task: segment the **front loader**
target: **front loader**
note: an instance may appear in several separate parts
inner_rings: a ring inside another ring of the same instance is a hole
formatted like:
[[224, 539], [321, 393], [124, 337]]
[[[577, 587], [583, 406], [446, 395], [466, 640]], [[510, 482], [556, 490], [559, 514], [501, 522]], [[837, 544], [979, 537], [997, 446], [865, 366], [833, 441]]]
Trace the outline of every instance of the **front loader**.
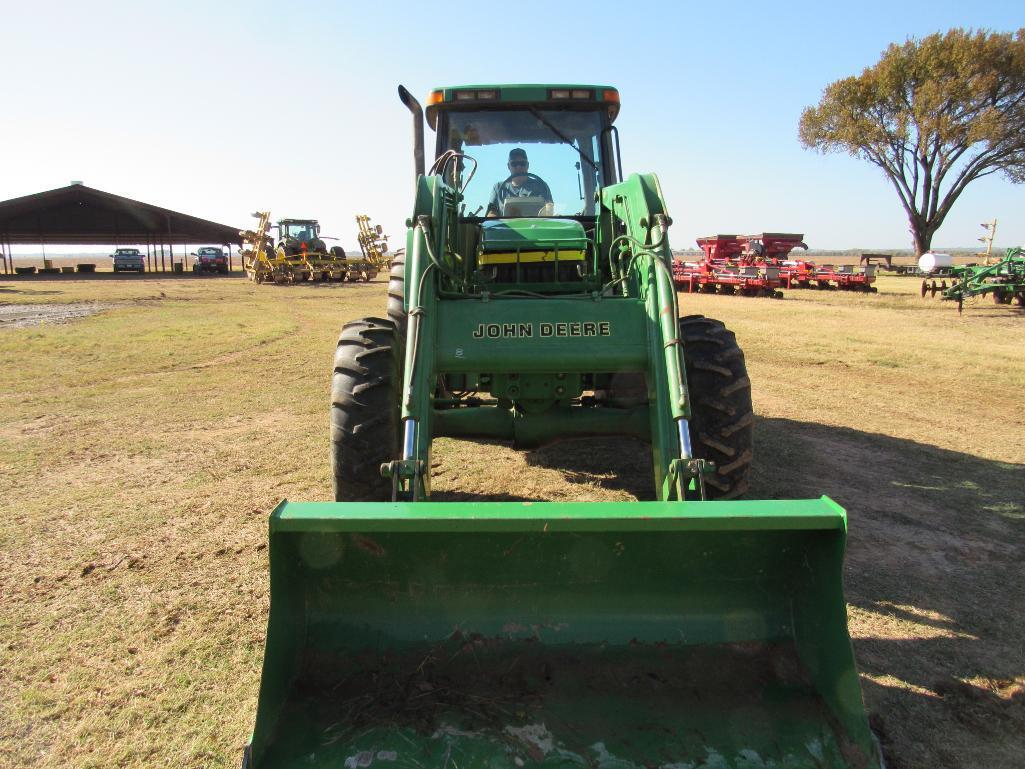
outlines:
[[[386, 317], [361, 319], [343, 327], [334, 359], [330, 421], [335, 503], [281, 503], [270, 519], [271, 609], [256, 724], [243, 764], [253, 769], [383, 767], [433, 769], [556, 767], [648, 768], [879, 767], [878, 755], [866, 721], [848, 632], [841, 580], [847, 519], [832, 500], [740, 501], [750, 469], [752, 408], [744, 357], [733, 334], [716, 320], [678, 313], [667, 231], [671, 222], [655, 175], [622, 175], [615, 119], [621, 107], [617, 90], [592, 84], [445, 87], [431, 92], [425, 118], [437, 137], [434, 162], [426, 169], [422, 107], [403, 87], [399, 96], [414, 115], [415, 197], [404, 256], [393, 261]], [[431, 441], [440, 437], [503, 439], [525, 449], [562, 439], [609, 435], [638, 437], [651, 446], [652, 501], [606, 503], [452, 502], [431, 500]]]

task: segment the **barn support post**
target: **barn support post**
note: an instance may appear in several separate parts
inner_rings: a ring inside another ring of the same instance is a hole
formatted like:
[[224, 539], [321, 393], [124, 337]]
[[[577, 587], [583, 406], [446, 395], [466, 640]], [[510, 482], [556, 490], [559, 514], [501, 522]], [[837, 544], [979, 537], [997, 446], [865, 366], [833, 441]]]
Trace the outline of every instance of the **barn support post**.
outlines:
[[[166, 214], [165, 217], [167, 232], [166, 240], [168, 244], [168, 248], [170, 256], [170, 261], [173, 266], [173, 239], [172, 226], [170, 214]], [[166, 272], [166, 266], [165, 268], [162, 259], [162, 272]]]
[[44, 242], [43, 229], [40, 215], [37, 212], [35, 219], [36, 223], [36, 227], [42, 254], [42, 265], [44, 269], [47, 266]]

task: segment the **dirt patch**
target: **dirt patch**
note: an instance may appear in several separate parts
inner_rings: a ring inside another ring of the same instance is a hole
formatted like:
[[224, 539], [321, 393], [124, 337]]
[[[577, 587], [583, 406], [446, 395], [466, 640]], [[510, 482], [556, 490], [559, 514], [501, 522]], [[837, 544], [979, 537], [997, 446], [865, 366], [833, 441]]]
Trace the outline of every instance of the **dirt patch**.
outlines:
[[[441, 741], [458, 759], [489, 754], [519, 756], [518, 766], [541, 764], [550, 753], [589, 766], [587, 756], [600, 744], [616, 752], [615, 761], [597, 763], [625, 769], [651, 765], [650, 754], [659, 754], [664, 764], [693, 765], [714, 750], [728, 757], [742, 744], [742, 753], [757, 754], [769, 765], [803, 753], [813, 740], [822, 740], [818, 766], [865, 767], [868, 763], [861, 751], [849, 741], [813, 687], [792, 643], [754, 643], [692, 646], [658, 643], [548, 645], [538, 641], [456, 633], [444, 642], [399, 648], [349, 649], [337, 654], [309, 653], [278, 733], [286, 743], [295, 733], [291, 720], [313, 728], [305, 745], [328, 742], [342, 756], [371, 748], [363, 737], [375, 733], [374, 748], [398, 743], [399, 732], [429, 755]], [[781, 738], [780, 717], [792, 726], [786, 737]]]
[[13, 328], [19, 328], [44, 324], [52, 324], [65, 323], [95, 314], [111, 307], [113, 305], [97, 303], [74, 303], [72, 304], [12, 304], [0, 305], [0, 329]]

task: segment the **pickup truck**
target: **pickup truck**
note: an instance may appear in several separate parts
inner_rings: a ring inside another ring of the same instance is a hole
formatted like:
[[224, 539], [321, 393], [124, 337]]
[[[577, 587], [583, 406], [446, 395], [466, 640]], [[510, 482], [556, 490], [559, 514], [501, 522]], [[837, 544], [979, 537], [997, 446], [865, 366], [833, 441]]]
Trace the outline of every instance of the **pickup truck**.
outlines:
[[207, 272], [228, 273], [228, 263], [227, 258], [222, 248], [216, 247], [200, 247], [198, 251], [191, 254], [195, 259], [192, 269], [196, 273]]
[[145, 273], [145, 260], [139, 249], [133, 248], [118, 248], [111, 256], [113, 263], [113, 272], [133, 271]]

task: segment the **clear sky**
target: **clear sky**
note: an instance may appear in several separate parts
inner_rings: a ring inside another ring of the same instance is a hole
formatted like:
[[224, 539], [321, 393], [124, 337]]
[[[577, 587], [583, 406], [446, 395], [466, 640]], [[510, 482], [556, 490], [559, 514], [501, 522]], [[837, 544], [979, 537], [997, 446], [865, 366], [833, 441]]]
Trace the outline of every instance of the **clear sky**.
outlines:
[[[549, 2], [261, 2], [23, 2], [0, 0], [0, 105], [0, 200], [84, 181], [87, 185], [235, 226], [250, 226], [249, 212], [268, 207], [276, 217], [315, 217], [347, 247], [355, 247], [355, 214], [368, 213], [400, 246], [412, 202], [411, 119], [395, 94], [401, 82], [423, 101], [432, 86], [495, 82], [594, 82], [618, 86], [623, 103], [619, 120], [625, 171], [657, 171], [674, 221], [671, 238], [676, 248], [693, 247], [695, 236], [714, 232], [803, 231], [811, 248], [910, 248], [907, 223], [894, 191], [875, 167], [842, 155], [818, 155], [800, 148], [796, 130], [802, 108], [817, 102], [825, 85], [875, 63], [888, 43], [959, 26], [1009, 31], [1025, 25], [1022, 0], [769, 3]], [[999, 219], [997, 247], [1025, 243], [1025, 188], [993, 176], [970, 185], [933, 241], [934, 248], [974, 246], [984, 220]]]

